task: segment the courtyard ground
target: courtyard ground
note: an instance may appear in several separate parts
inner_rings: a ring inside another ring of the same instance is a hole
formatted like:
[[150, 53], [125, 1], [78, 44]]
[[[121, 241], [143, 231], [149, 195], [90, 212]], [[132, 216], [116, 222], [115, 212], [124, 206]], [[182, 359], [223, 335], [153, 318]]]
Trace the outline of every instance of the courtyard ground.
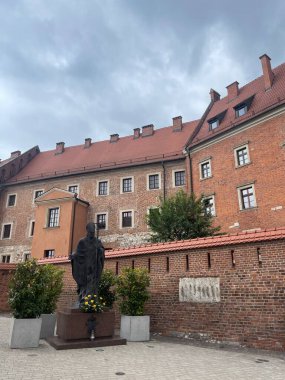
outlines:
[[188, 342], [184, 344], [174, 339], [155, 338], [149, 342], [139, 343], [129, 343], [125, 346], [57, 351], [51, 347], [44, 341], [40, 341], [40, 348], [30, 349], [9, 349], [8, 343], [10, 324], [10, 317], [6, 315], [0, 315], [0, 379], [11, 380], [25, 380], [52, 379], [72, 380], [91, 379], [102, 380], [120, 379], [140, 380], [160, 379], [211, 380], [285, 380], [285, 353], [278, 353], [239, 349], [223, 349], [213, 346], [205, 347], [194, 345]]

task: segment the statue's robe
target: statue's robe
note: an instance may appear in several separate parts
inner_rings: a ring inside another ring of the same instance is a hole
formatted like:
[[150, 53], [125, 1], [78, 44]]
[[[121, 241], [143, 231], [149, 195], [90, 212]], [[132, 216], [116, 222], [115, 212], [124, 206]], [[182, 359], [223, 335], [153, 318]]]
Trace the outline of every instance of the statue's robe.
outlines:
[[76, 252], [71, 257], [72, 270], [72, 274], [78, 286], [79, 302], [81, 302], [84, 297], [89, 294], [98, 294], [98, 287], [102, 271], [104, 266], [105, 250], [100, 240], [101, 239], [86, 237], [79, 241]]

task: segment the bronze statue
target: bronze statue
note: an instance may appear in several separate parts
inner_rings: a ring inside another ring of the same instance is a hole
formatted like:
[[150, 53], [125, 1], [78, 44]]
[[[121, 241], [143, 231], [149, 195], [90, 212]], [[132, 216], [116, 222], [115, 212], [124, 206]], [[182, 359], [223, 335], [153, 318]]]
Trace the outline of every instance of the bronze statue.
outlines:
[[90, 294], [98, 294], [98, 288], [101, 275], [104, 266], [105, 250], [100, 240], [95, 235], [95, 224], [91, 222], [86, 225], [87, 236], [79, 241], [76, 252], [71, 255], [72, 273], [73, 277], [77, 284], [77, 290], [79, 297], [79, 304], [83, 301], [84, 297]]

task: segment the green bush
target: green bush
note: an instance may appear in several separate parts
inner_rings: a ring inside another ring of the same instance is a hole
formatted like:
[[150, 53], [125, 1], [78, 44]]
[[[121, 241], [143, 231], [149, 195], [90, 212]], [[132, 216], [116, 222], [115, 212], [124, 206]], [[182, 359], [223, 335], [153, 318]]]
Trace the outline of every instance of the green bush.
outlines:
[[39, 269], [41, 273], [42, 279], [44, 283], [43, 298], [43, 302], [42, 313], [48, 314], [52, 313], [56, 310], [56, 306], [57, 302], [62, 290], [63, 286], [63, 279], [64, 271], [51, 264], [47, 264], [45, 265], [41, 265]]
[[120, 312], [125, 315], [139, 316], [144, 314], [144, 307], [145, 303], [149, 298], [148, 286], [150, 285], [150, 281], [149, 276], [146, 269], [142, 269], [138, 268], [134, 269], [129, 268], [125, 268], [117, 279], [117, 286], [116, 290], [119, 301]]
[[43, 295], [45, 286], [41, 274], [40, 266], [38, 266], [35, 260], [31, 260], [17, 264], [15, 273], [9, 284], [9, 296], [8, 301], [14, 317], [17, 318], [35, 318], [40, 316], [42, 312], [44, 299]]
[[114, 286], [116, 282], [116, 280], [115, 276], [111, 270], [104, 270], [102, 273], [101, 278], [99, 284], [98, 295], [103, 299], [105, 304], [107, 308], [112, 308], [116, 297], [115, 296]]
[[12, 311], [13, 316], [18, 319], [23, 318], [34, 318], [38, 317], [43, 313], [51, 313], [55, 311], [57, 301], [63, 286], [63, 271], [50, 264], [46, 265], [37, 265], [37, 261], [33, 259], [22, 263], [18, 263], [14, 274], [9, 284], [9, 292], [8, 301]]

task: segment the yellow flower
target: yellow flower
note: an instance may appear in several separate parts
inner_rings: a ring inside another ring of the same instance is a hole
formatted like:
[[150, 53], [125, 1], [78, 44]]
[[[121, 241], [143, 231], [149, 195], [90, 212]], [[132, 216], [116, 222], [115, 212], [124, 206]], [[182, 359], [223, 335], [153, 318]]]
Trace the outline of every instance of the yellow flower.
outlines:
[[100, 297], [100, 301], [101, 300], [104, 298]]
[[97, 297], [95, 293], [94, 296], [95, 299]]
[[94, 303], [94, 300], [89, 301], [92, 303]]
[[103, 306], [105, 306], [106, 305], [104, 301]]
[[91, 295], [88, 295], [88, 298], [91, 298]]
[[89, 298], [85, 297], [83, 298], [86, 300]]
[[85, 302], [85, 305], [88, 305], [88, 302]]

